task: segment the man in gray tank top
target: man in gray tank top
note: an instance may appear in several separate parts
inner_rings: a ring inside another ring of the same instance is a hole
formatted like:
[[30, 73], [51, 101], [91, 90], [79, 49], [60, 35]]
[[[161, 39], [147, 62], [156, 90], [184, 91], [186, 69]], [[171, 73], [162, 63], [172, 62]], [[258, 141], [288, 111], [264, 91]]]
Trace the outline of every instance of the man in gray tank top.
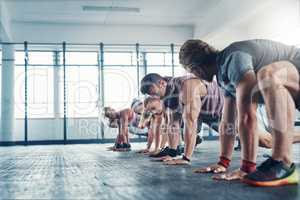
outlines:
[[179, 143], [181, 123], [183, 120], [184, 128], [183, 127], [184, 135], [184, 139], [185, 145], [183, 157], [174, 164], [187, 164], [190, 162], [196, 141], [198, 118], [199, 118], [205, 123], [213, 125], [212, 127], [217, 131], [218, 129], [218, 124], [221, 117], [223, 102], [223, 96], [216, 82], [212, 83], [207, 83], [202, 81], [194, 76], [185, 76], [173, 78], [166, 77], [162, 77], [158, 74], [153, 73], [145, 76], [141, 82], [141, 93], [153, 96], [159, 96], [163, 101], [165, 110], [168, 115], [168, 123], [167, 127], [169, 131], [169, 152], [171, 152], [168, 156], [164, 158], [164, 162], [176, 156], [176, 149]]
[[[295, 47], [268, 40], [252, 40], [237, 42], [230, 45], [220, 52], [208, 44], [200, 40], [188, 40], [181, 48], [179, 55], [181, 63], [186, 70], [207, 81], [212, 81], [214, 76], [217, 76], [218, 84], [223, 88], [225, 95], [224, 108], [221, 125], [221, 140], [222, 145], [221, 154], [224, 158], [230, 159], [232, 155], [232, 150], [235, 132], [235, 123], [237, 118], [238, 124], [238, 131], [240, 135], [243, 152], [242, 157], [242, 163], [240, 169], [218, 176], [214, 178], [229, 180], [240, 179], [249, 184], [259, 186], [276, 186], [292, 184], [296, 184], [300, 181], [295, 165], [292, 161], [292, 136], [294, 132], [295, 107], [300, 111], [300, 77], [299, 73], [300, 69], [300, 50]], [[271, 129], [273, 137], [273, 143], [272, 156], [256, 168], [256, 161], [258, 142], [257, 124], [256, 113], [258, 103], [264, 103], [268, 114], [268, 119]], [[218, 169], [221, 167], [217, 165], [210, 168]]]

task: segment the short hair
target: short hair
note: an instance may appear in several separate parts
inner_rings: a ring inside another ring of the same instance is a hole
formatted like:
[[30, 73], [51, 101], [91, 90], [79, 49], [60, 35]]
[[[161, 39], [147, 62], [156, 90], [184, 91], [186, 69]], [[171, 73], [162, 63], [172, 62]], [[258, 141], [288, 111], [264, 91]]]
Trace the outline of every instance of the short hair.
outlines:
[[143, 104], [143, 101], [137, 98], [134, 98], [131, 104], [131, 109], [136, 109], [134, 108], [141, 104]]
[[144, 106], [146, 107], [150, 102], [155, 101], [159, 101], [161, 100], [157, 97], [153, 96], [148, 96], [144, 101]]
[[150, 73], [143, 77], [143, 79], [141, 81], [141, 85], [140, 90], [142, 94], [149, 94], [150, 92], [150, 90], [152, 85], [157, 83], [161, 80], [163, 80], [163, 77], [156, 73]]
[[191, 70], [192, 68], [210, 64], [214, 62], [219, 51], [205, 42], [201, 40], [197, 39], [191, 39], [189, 40], [188, 40], [181, 46], [179, 54], [179, 61], [182, 66], [186, 69]]
[[109, 111], [114, 110], [113, 108], [109, 107], [104, 107], [104, 116], [108, 118], [109, 118], [108, 113]]

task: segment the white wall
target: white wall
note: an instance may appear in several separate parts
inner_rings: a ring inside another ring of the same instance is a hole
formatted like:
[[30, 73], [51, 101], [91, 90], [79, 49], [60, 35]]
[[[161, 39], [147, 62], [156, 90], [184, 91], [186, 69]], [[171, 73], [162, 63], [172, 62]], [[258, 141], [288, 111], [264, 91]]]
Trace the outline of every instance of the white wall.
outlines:
[[181, 43], [187, 39], [193, 36], [193, 26], [154, 26], [120, 25], [90, 25], [70, 24], [68, 25], [60, 24], [19, 23], [16, 22], [12, 24], [13, 39], [14, 41], [45, 42], [59, 42], [63, 41], [81, 43], [96, 43], [100, 42], [109, 43], [137, 43], [135, 42], [155, 44]]
[[[300, 8], [298, 0], [288, 0], [284, 1], [278, 0], [266, 0], [260, 7], [253, 10], [249, 9], [249, 11], [243, 7], [238, 7], [239, 12], [234, 12], [234, 5], [230, 6], [233, 14], [229, 14], [230, 10], [224, 11], [226, 15], [225, 22], [223, 18], [219, 17], [219, 21], [214, 21], [217, 26], [213, 26], [208, 32], [201, 29], [201, 24], [198, 24], [195, 29], [194, 38], [199, 38], [208, 42], [219, 48], [223, 48], [230, 44], [231, 42], [255, 38], [265, 38], [280, 41], [289, 44], [296, 44], [300, 43], [299, 31], [300, 23]], [[218, 14], [216, 16], [222, 16], [224, 13]], [[232, 16], [229, 19], [228, 16]]]
[[[236, 41], [260, 38], [270, 39], [282, 42], [287, 44], [300, 46], [300, 0], [284, 0], [286, 1], [278, 0], [267, 0], [262, 6], [255, 10], [250, 10], [248, 13], [243, 6], [238, 8], [239, 12], [234, 12], [234, 5], [228, 5], [228, 9], [224, 11], [226, 13], [226, 17], [217, 17], [213, 22], [219, 26], [211, 26], [211, 30], [201, 30], [201, 22], [195, 27], [194, 38], [201, 39], [211, 44], [217, 48], [221, 49]], [[218, 14], [212, 13], [213, 15], [222, 16], [223, 13]], [[300, 113], [298, 111], [297, 117], [299, 121], [300, 118]], [[229, 13], [231, 9], [232, 13]], [[229, 19], [228, 16], [232, 16]]]

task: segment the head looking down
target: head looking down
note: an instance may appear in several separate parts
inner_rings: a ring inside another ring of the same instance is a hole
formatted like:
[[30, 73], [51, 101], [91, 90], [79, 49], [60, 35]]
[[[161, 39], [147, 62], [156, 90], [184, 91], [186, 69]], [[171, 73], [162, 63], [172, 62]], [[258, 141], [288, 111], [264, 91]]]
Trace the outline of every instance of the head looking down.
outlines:
[[108, 118], [109, 120], [109, 127], [113, 128], [117, 128], [118, 126], [118, 118], [119, 118], [118, 114], [115, 109], [114, 109], [110, 107], [105, 107], [104, 110], [104, 116]]
[[161, 98], [165, 96], [166, 92], [167, 82], [163, 77], [158, 74], [154, 73], [150, 73], [143, 77], [143, 78], [141, 81], [141, 86], [140, 90], [142, 94], [147, 94], [151, 96], [156, 96]]
[[219, 51], [215, 49], [215, 48], [204, 42], [200, 40], [194, 39], [190, 39], [192, 40], [188, 40], [181, 46], [179, 54], [179, 61], [182, 66], [189, 72], [202, 79], [210, 82], [212, 81], [214, 76], [217, 72], [216, 61], [217, 55]]
[[142, 101], [139, 99], [135, 98], [135, 100], [134, 98], [131, 105], [131, 109], [137, 114], [141, 115], [143, 111], [144, 108], [143, 101]]
[[141, 117], [139, 125], [140, 128], [145, 128], [146, 126], [150, 121], [152, 116], [157, 115], [161, 115], [163, 111], [163, 106], [160, 99], [157, 97], [152, 97], [150, 96], [146, 98], [144, 102], [144, 110]]

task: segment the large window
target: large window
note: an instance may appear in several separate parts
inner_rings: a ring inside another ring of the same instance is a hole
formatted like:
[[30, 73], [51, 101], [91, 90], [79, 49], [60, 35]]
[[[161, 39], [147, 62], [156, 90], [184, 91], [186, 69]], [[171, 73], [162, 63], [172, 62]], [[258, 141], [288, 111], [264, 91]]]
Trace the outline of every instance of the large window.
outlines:
[[105, 63], [104, 72], [104, 94], [105, 106], [110, 106], [116, 109], [123, 109], [130, 106], [132, 99], [138, 97], [137, 78], [136, 57], [136, 53], [126, 52], [123, 53], [119, 52], [108, 52], [104, 54], [104, 65]]
[[[97, 106], [98, 90], [98, 52], [66, 52], [66, 94], [67, 118], [93, 117], [98, 117]], [[60, 93], [60, 106], [61, 114], [63, 114], [63, 97], [64, 93], [63, 86], [63, 67], [61, 66], [59, 81], [60, 81], [59, 87]], [[60, 61], [61, 65], [63, 59], [61, 53]]]
[[[61, 117], [63, 117], [63, 99], [64, 95], [63, 74], [63, 56], [62, 52], [57, 54], [53, 51], [29, 51], [28, 82], [27, 88], [28, 94], [28, 118], [52, 118], [56, 116], [55, 112], [59, 112]], [[67, 118], [98, 117], [97, 103], [99, 92], [99, 70], [99, 54], [95, 51], [67, 51], [65, 55], [66, 63], [66, 92]], [[138, 86], [136, 62], [136, 52], [130, 51], [110, 51], [104, 52], [104, 105], [113, 107], [117, 109], [122, 109], [130, 106], [132, 99], [138, 97]], [[15, 54], [16, 59], [15, 78], [15, 114], [17, 118], [24, 118], [24, 93], [25, 86], [24, 51], [17, 51]], [[163, 76], [172, 76], [173, 69], [172, 64], [172, 56], [170, 52], [146, 52], [140, 54], [144, 55], [147, 62], [147, 73], [157, 73]], [[179, 65], [178, 57], [178, 53], [174, 53], [174, 76], [180, 76], [185, 74], [185, 70]], [[140, 59], [140, 80], [144, 73], [144, 64], [143, 59]]]
[[[27, 74], [28, 86], [27, 84], [28, 107], [28, 118], [46, 118], [54, 116], [53, 107], [54, 90], [53, 87], [53, 52], [29, 52], [29, 64]], [[24, 52], [16, 52], [15, 55], [16, 68], [15, 69], [15, 116], [18, 118], [23, 118], [25, 109], [24, 107], [25, 99], [25, 79], [24, 56]]]
[[137, 87], [137, 74], [136, 67], [106, 67], [104, 71], [104, 77], [105, 87], [104, 92], [105, 102], [105, 106], [110, 106], [116, 109], [123, 109], [130, 106], [132, 99], [137, 97], [137, 92], [138, 94]]
[[161, 75], [162, 76], [172, 76], [172, 63], [171, 54], [167, 53], [148, 53], [146, 54], [147, 66], [147, 73], [157, 73]]
[[137, 55], [130, 52], [124, 52], [126, 53], [118, 52], [106, 52], [104, 55], [104, 64], [107, 66], [119, 65], [123, 66], [134, 65], [136, 64], [134, 63], [136, 59], [135, 58], [136, 56], [134, 55]]
[[[96, 108], [98, 93], [97, 95], [98, 72], [97, 67], [93, 66], [66, 66], [66, 85], [67, 93], [66, 91], [67, 113], [67, 117], [71, 118], [84, 117], [98, 117], [97, 106]], [[63, 73], [61, 69], [60, 78], [60, 108], [62, 114], [63, 112]]]

